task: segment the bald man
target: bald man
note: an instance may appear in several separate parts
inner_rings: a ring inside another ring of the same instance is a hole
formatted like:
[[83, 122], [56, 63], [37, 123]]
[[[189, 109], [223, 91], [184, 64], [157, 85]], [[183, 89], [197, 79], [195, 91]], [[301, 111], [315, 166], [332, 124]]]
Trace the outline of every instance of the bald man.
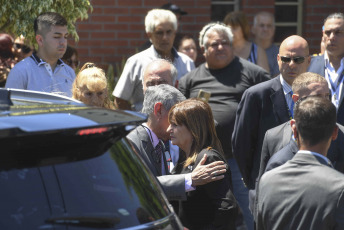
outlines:
[[142, 82], [143, 88], [143, 92], [144, 94], [148, 87], [163, 84], [167, 84], [173, 86], [177, 88], [178, 84], [177, 76], [178, 74], [177, 70], [172, 63], [164, 59], [156, 59], [149, 63], [146, 67], [143, 73]]
[[254, 189], [255, 185], [255, 181], [258, 175], [262, 145], [265, 133], [267, 130], [290, 120], [293, 116], [292, 111], [293, 106], [291, 85], [296, 77], [300, 74], [306, 72], [311, 60], [307, 41], [299, 36], [294, 35], [285, 39], [281, 44], [277, 60], [279, 66], [280, 74], [275, 78], [266, 82], [253, 86], [245, 91], [237, 110], [236, 119], [232, 136], [232, 141], [233, 153], [243, 177], [243, 181], [249, 189]]

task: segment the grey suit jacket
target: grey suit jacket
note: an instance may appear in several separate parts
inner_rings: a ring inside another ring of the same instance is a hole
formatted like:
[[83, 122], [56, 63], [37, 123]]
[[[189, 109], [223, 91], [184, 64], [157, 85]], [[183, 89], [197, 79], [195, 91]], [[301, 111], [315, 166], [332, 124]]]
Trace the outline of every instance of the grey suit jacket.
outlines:
[[[131, 142], [133, 146], [136, 151], [141, 157], [151, 171], [158, 179], [166, 195], [169, 200], [186, 200], [185, 183], [185, 175], [166, 175], [162, 176], [159, 169], [159, 166], [154, 159], [154, 157], [152, 156], [154, 149], [149, 136], [146, 130], [142, 126], [138, 126], [132, 131], [127, 135], [127, 139]], [[167, 168], [166, 161], [165, 162], [165, 168]]]
[[258, 212], [256, 220], [256, 226], [258, 230], [269, 229], [269, 230], [292, 229], [310, 229], [314, 230], [335, 229], [344, 229], [344, 174], [341, 173], [328, 166], [323, 159], [309, 154], [297, 153], [292, 160], [283, 165], [265, 173], [260, 180], [258, 190]]
[[289, 143], [290, 140], [292, 135], [292, 130], [290, 126], [290, 121], [289, 121], [280, 125], [268, 130], [265, 134], [261, 153], [260, 165], [259, 174], [258, 178], [260, 178], [264, 172], [267, 164], [269, 160], [272, 156], [274, 154], [280, 150]]

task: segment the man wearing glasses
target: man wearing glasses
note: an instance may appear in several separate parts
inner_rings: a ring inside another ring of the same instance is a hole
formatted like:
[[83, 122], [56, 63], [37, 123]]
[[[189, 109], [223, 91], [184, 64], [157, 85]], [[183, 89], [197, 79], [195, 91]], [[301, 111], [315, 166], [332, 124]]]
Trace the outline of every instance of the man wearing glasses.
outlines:
[[233, 154], [238, 163], [244, 182], [249, 189], [254, 189], [259, 170], [261, 152], [264, 135], [267, 130], [290, 120], [293, 116], [293, 110], [292, 91], [291, 86], [295, 78], [306, 71], [310, 63], [309, 49], [307, 41], [303, 38], [297, 35], [293, 35], [285, 39], [281, 44], [277, 59], [280, 71], [280, 75], [273, 79], [250, 88], [246, 90], [238, 107], [232, 138]]
[[308, 71], [320, 74], [321, 76], [325, 77], [328, 82], [332, 97], [331, 98], [332, 103], [336, 106], [337, 110], [337, 122], [344, 125], [344, 108], [343, 101], [344, 95], [343, 91], [344, 71], [344, 13], [333, 13], [326, 18], [324, 23], [323, 32], [323, 37], [325, 45], [325, 51], [324, 55], [313, 57]]

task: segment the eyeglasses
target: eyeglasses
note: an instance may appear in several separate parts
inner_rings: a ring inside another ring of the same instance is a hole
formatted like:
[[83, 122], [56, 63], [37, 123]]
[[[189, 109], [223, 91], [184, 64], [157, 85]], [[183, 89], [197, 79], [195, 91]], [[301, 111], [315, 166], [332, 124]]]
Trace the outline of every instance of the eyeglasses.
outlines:
[[299, 105], [301, 102], [308, 98], [324, 98], [329, 100], [330, 102], [331, 100], [331, 94], [329, 93], [330, 94], [320, 95], [311, 95], [305, 96], [301, 98], [300, 98], [296, 101], [295, 106]]
[[283, 63], [290, 63], [291, 61], [292, 59], [294, 63], [299, 64], [303, 63], [306, 60], [304, 59], [310, 55], [308, 55], [306, 56], [290, 57], [280, 56], [280, 58]]
[[22, 52], [26, 54], [30, 52], [31, 52], [31, 48], [28, 46], [23, 44], [17, 43], [14, 44], [16, 50], [17, 49], [22, 49]]

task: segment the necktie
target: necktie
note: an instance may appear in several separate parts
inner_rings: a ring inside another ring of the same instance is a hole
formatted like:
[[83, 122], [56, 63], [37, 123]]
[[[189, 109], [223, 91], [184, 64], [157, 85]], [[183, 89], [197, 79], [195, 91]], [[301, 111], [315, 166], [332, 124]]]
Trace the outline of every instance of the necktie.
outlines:
[[162, 175], [161, 172], [162, 167], [161, 163], [161, 159], [163, 151], [163, 149], [161, 141], [158, 141], [160, 142], [156, 145], [154, 150], [157, 164], [158, 164], [159, 170], [158, 170], [160, 175]]
[[289, 107], [292, 118], [293, 116], [294, 102], [292, 99], [293, 91], [291, 91], [289, 92], [290, 96], [290, 103]]

